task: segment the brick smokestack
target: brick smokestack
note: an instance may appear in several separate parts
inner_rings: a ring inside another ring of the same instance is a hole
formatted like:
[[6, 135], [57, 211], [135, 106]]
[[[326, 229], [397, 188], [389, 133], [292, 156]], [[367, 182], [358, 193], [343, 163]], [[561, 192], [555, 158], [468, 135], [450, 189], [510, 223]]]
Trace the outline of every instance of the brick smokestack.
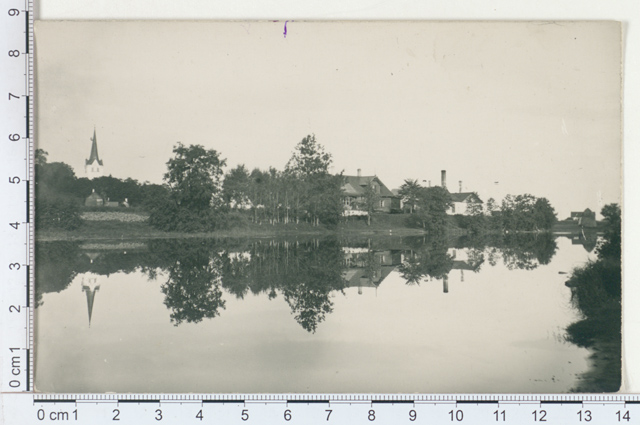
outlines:
[[459, 181], [459, 193], [463, 192], [462, 191], [462, 181]]
[[446, 170], [441, 170], [441, 184], [442, 188], [446, 188]]
[[359, 167], [357, 170], [357, 176], [360, 177], [361, 177], [361, 170]]

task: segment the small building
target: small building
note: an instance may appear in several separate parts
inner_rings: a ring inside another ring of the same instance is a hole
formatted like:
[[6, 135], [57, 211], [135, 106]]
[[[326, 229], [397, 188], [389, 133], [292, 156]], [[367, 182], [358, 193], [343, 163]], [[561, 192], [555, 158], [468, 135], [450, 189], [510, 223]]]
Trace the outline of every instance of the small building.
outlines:
[[93, 190], [92, 189], [92, 193], [85, 199], [85, 206], [93, 207], [98, 206], [104, 206], [105, 204], [104, 199]]
[[583, 211], [581, 216], [578, 221], [578, 224], [583, 227], [588, 228], [595, 228], [597, 225], [595, 212], [590, 210], [589, 208], [588, 208]]
[[359, 168], [357, 176], [344, 176], [344, 181], [342, 187], [343, 195], [343, 201], [345, 208], [345, 215], [349, 215], [348, 211], [358, 210], [362, 210], [362, 205], [365, 200], [365, 192], [367, 187], [371, 187], [379, 197], [375, 209], [376, 212], [382, 212], [391, 213], [389, 212], [400, 210], [400, 197], [391, 192], [377, 176], [362, 176]]
[[461, 192], [457, 193], [450, 193], [453, 204], [447, 213], [451, 215], [457, 214], [464, 215], [470, 215], [469, 206], [472, 205], [479, 205], [482, 209], [483, 202], [475, 192]]

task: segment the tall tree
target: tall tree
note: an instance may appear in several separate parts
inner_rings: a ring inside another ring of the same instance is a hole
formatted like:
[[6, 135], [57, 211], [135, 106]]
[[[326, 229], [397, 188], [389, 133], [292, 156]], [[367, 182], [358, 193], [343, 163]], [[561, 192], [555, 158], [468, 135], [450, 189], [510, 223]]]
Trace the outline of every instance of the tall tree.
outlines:
[[416, 206], [418, 203], [420, 194], [421, 186], [417, 180], [406, 179], [400, 188], [399, 193], [402, 198], [404, 205], [408, 205], [410, 209], [410, 214], [414, 213]]
[[201, 211], [213, 207], [220, 207], [222, 203], [222, 180], [223, 172], [222, 168], [226, 164], [226, 160], [222, 159], [217, 151], [212, 149], [207, 150], [202, 145], [191, 145], [187, 147], [179, 142], [173, 149], [174, 157], [167, 162], [168, 172], [163, 176], [170, 189], [172, 197], [179, 206], [196, 211]]
[[319, 174], [328, 174], [332, 161], [331, 154], [327, 153], [322, 145], [317, 142], [314, 134], [305, 137], [297, 144], [291, 157], [286, 166], [285, 171], [295, 175], [300, 178], [305, 178]]

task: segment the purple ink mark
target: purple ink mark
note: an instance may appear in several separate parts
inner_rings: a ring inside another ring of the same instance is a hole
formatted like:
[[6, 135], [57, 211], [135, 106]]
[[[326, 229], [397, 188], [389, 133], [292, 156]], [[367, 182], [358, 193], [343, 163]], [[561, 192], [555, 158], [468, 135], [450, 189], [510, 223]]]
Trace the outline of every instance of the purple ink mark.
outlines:
[[284, 37], [285, 39], [287, 35], [287, 23], [290, 21], [286, 20], [288, 21], [285, 21], [284, 28], [284, 33], [283, 31]]

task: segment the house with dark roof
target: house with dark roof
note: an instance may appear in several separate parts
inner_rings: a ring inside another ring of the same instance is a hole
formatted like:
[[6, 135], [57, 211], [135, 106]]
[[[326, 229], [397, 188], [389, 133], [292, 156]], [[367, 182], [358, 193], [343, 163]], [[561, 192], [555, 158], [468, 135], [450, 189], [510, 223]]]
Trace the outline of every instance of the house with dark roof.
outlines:
[[342, 186], [343, 196], [343, 201], [345, 208], [345, 215], [356, 215], [355, 212], [362, 210], [362, 205], [365, 200], [365, 192], [367, 187], [371, 187], [379, 197], [375, 209], [378, 212], [384, 212], [388, 213], [400, 209], [400, 197], [391, 192], [377, 176], [362, 176], [359, 169], [357, 176], [344, 176], [344, 181]]

